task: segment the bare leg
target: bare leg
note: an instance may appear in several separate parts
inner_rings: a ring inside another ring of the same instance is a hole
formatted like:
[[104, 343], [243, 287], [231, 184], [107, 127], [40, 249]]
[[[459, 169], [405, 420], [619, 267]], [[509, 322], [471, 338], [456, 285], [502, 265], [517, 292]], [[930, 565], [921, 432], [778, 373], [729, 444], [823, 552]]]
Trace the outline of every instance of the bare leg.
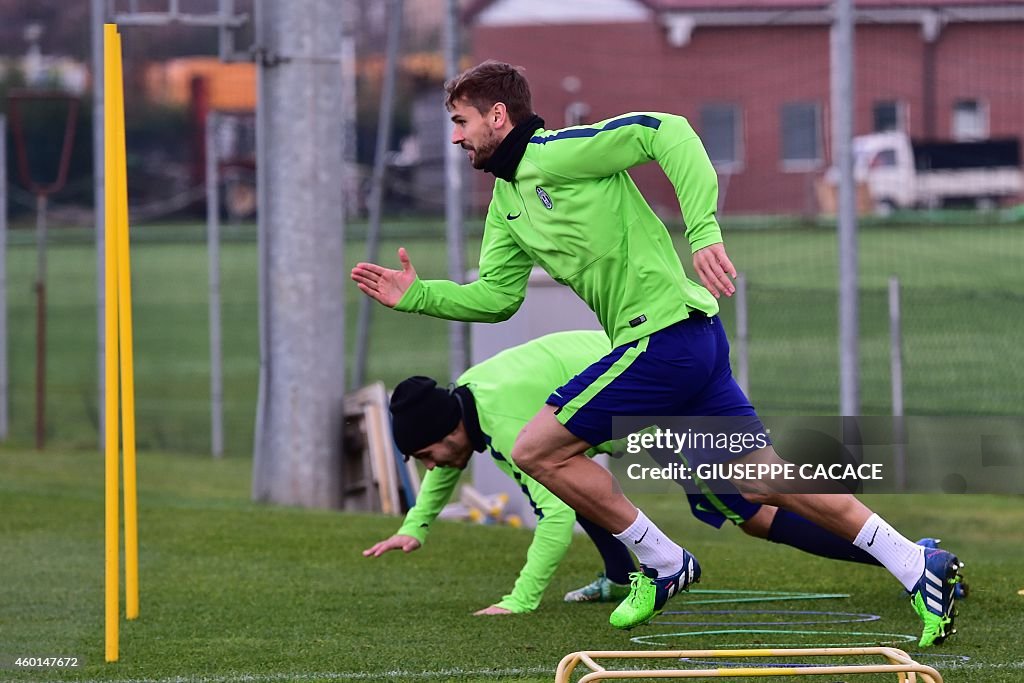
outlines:
[[771, 526], [778, 508], [768, 505], [762, 505], [760, 509], [750, 518], [738, 526], [743, 532], [753, 537], [765, 539], [769, 537]]
[[[851, 542], [855, 540], [860, 530], [874, 513], [850, 493], [801, 493], [797, 487], [799, 483], [780, 480], [751, 481], [747, 480], [733, 480], [733, 484], [748, 498], [760, 503], [783, 508], [795, 513]], [[743, 463], [781, 464], [785, 463], [770, 446], [751, 453], [736, 461]]]
[[523, 428], [515, 442], [511, 456], [514, 462], [525, 472], [538, 481], [577, 512], [598, 525], [613, 533], [620, 533], [629, 527], [637, 517], [638, 510], [622, 492], [616, 480], [607, 470], [584, 455], [590, 445], [576, 437], [556, 419], [553, 406], [546, 406]]
[[[736, 480], [732, 481], [743, 495], [754, 501], [782, 508], [796, 514], [850, 542], [873, 557], [888, 570], [910, 591], [917, 582], [924, 567], [923, 548], [910, 541], [849, 493], [808, 493], [804, 482], [784, 480]], [[739, 463], [781, 464], [785, 463], [770, 446], [738, 459]]]
[[569, 432], [555, 417], [555, 408], [546, 405], [520, 433], [513, 448], [512, 458], [517, 465], [580, 514], [613, 534], [635, 554], [641, 565], [662, 577], [682, 577], [684, 589], [693, 576], [699, 576], [699, 569], [689, 553], [667, 536], [625, 497], [615, 479], [608, 471], [585, 456], [584, 452], [588, 445]]
[[632, 575], [629, 596], [609, 615], [610, 624], [621, 629], [631, 628], [647, 622], [662, 610], [666, 601], [700, 579], [701, 569], [695, 558], [666, 535], [627, 499], [610, 473], [583, 455], [588, 444], [574, 436], [556, 419], [554, 406], [545, 406], [521, 431], [512, 449], [512, 459], [522, 469], [580, 514], [607, 530], [635, 554], [644, 571]]

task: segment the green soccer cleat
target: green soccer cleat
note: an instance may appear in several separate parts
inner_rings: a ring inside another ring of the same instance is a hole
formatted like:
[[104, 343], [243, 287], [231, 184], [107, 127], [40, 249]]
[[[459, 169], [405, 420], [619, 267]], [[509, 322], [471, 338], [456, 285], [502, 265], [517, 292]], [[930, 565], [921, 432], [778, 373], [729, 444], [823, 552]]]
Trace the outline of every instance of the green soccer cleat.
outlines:
[[923, 629], [918, 647], [927, 647], [944, 642], [948, 637], [956, 632], [952, 625], [955, 617], [955, 586], [960, 580], [959, 570], [964, 565], [953, 554], [941, 549], [925, 549], [925, 566], [921, 576], [911, 593], [911, 603], [923, 623]]
[[680, 592], [687, 591], [692, 584], [700, 581], [701, 569], [695, 558], [688, 552], [684, 550], [684, 558], [683, 565], [677, 573], [659, 579], [656, 570], [641, 566], [641, 572], [630, 573], [631, 583], [629, 596], [610, 614], [609, 623], [617, 629], [629, 629], [647, 623], [661, 612], [669, 599]]
[[594, 581], [582, 587], [564, 594], [564, 602], [617, 602], [627, 597], [630, 591], [630, 585], [616, 583], [607, 578], [604, 573], [600, 573]]

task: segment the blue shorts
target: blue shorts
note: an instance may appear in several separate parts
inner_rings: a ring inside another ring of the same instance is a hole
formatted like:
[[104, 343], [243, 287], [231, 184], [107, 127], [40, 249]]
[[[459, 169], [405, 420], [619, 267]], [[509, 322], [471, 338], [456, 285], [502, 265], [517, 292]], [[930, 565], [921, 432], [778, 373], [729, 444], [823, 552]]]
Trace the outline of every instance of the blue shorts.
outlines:
[[[733, 378], [729, 362], [729, 344], [719, 317], [708, 317], [694, 310], [688, 318], [634, 342], [617, 347], [551, 394], [546, 402], [557, 408], [556, 417], [574, 435], [592, 445], [619, 438], [657, 422], [661, 427], [664, 417], [677, 432], [687, 428], [679, 425], [700, 425], [716, 417], [715, 428], [737, 433], [765, 435], [760, 443], [767, 442], [766, 432], [748, 399]], [[734, 460], [758, 448], [736, 449], [702, 445], [682, 451], [690, 466]]]
[[723, 492], [729, 487], [735, 488], [727, 482], [717, 481], [713, 487], [686, 479], [683, 484], [692, 513], [698, 520], [719, 529], [727, 520], [736, 525], [744, 524], [762, 508], [761, 504], [752, 502], [743, 497], [739, 492], [729, 493]]
[[[736, 525], [741, 525], [754, 516], [762, 508], [761, 504], [747, 500], [730, 481], [720, 479], [705, 481], [697, 477], [679, 478], [673, 480], [684, 489], [692, 514], [699, 520], [715, 528], [720, 528], [727, 520]], [[668, 450], [652, 450], [647, 453], [662, 468], [685, 459]]]

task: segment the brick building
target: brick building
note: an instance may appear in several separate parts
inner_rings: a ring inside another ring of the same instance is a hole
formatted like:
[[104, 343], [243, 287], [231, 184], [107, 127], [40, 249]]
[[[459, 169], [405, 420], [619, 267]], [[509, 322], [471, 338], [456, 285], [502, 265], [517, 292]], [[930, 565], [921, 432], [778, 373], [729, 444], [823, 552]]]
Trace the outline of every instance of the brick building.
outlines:
[[[723, 213], [813, 213], [816, 209], [814, 185], [829, 165], [829, 75], [831, 3], [821, 0], [479, 0], [469, 6], [466, 16], [475, 59], [495, 58], [524, 66], [534, 90], [535, 107], [551, 128], [595, 121], [631, 110], [668, 111], [685, 115], [700, 133], [720, 175]], [[1024, 1], [934, 0], [856, 0], [855, 77], [855, 134], [900, 128], [916, 139], [1024, 138]], [[632, 173], [654, 203], [668, 211], [678, 210], [671, 187], [653, 164]]]

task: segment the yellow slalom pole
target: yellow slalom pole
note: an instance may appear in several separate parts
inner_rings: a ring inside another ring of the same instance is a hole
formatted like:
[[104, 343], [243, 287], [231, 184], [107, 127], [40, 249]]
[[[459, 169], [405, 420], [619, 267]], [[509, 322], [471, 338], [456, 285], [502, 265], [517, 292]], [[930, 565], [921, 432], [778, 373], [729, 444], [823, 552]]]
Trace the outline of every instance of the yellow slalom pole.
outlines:
[[118, 506], [119, 502], [118, 453], [118, 386], [117, 315], [116, 244], [114, 240], [117, 221], [117, 189], [118, 175], [113, 172], [120, 159], [116, 145], [118, 126], [123, 127], [123, 120], [111, 115], [114, 103], [116, 64], [120, 62], [119, 44], [116, 25], [104, 24], [104, 106], [106, 115], [104, 119], [105, 213], [104, 240], [105, 319], [105, 617], [105, 661], [112, 662], [118, 661], [119, 593], [119, 541]]
[[[120, 59], [115, 61], [116, 85], [114, 96], [116, 112], [109, 112], [107, 116], [116, 115], [118, 137], [115, 141], [120, 158], [114, 172], [118, 175], [116, 184], [118, 217], [116, 228], [118, 317], [121, 394], [121, 419], [123, 463], [125, 574], [125, 599], [127, 620], [137, 619], [139, 612], [137, 507], [133, 352], [127, 188], [126, 175], [123, 84]], [[121, 55], [120, 38], [116, 35], [117, 54]]]

